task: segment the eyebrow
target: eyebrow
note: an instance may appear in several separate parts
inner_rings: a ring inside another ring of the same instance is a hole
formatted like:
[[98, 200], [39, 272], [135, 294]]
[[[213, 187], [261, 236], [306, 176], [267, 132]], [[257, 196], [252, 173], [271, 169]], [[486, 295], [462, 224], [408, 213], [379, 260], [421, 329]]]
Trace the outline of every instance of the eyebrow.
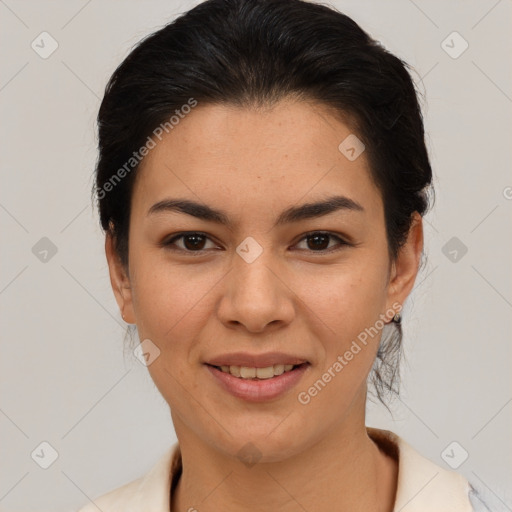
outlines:
[[[291, 207], [283, 211], [275, 222], [274, 227], [280, 226], [291, 223], [321, 217], [339, 211], [352, 211], [365, 212], [363, 206], [357, 202], [345, 196], [336, 195], [321, 201]], [[164, 212], [174, 212], [183, 213], [197, 218], [203, 220], [212, 222], [231, 227], [232, 225], [228, 215], [224, 212], [206, 205], [186, 199], [172, 199], [168, 198], [155, 203], [148, 211], [147, 216]]]

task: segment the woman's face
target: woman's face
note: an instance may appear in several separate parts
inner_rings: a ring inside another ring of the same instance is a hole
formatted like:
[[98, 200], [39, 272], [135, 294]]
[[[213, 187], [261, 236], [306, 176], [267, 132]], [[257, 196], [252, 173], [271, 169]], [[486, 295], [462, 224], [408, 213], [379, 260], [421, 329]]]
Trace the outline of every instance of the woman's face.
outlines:
[[[414, 285], [422, 244], [421, 220], [415, 226], [399, 261], [389, 262], [382, 197], [370, 178], [366, 156], [348, 127], [320, 105], [287, 100], [266, 111], [200, 104], [152, 149], [141, 164], [133, 191], [129, 238], [129, 269], [126, 275], [113, 253], [109, 236], [106, 245], [114, 291], [126, 321], [136, 324], [148, 358], [148, 371], [169, 405], [178, 437], [194, 439], [226, 454], [236, 455], [241, 450], [256, 450], [262, 461], [280, 460], [302, 451], [344, 425], [360, 426], [364, 420], [366, 378], [375, 357], [384, 322], [388, 324]], [[177, 199], [202, 205], [184, 212], [170, 204]], [[256, 370], [262, 378], [282, 372], [284, 364], [301, 366], [268, 379], [248, 380]], [[337, 196], [336, 208], [312, 207]], [[212, 366], [234, 367], [227, 373]]]

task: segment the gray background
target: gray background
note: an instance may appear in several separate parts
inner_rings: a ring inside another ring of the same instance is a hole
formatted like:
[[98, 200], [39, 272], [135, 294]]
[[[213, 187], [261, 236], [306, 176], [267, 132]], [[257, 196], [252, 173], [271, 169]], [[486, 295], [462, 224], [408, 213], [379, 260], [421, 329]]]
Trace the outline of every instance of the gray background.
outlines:
[[[169, 411], [142, 364], [123, 348], [125, 328], [110, 288], [102, 235], [89, 198], [97, 144], [94, 122], [106, 80], [139, 39], [197, 3], [188, 1], [30, 1], [0, 0], [2, 73], [0, 81], [2, 187], [0, 192], [1, 260], [0, 291], [1, 324], [0, 479], [0, 511], [75, 510], [94, 497], [144, 474], [175, 439]], [[393, 406], [393, 419], [382, 406], [368, 406], [368, 425], [393, 430], [437, 464], [449, 468], [441, 454], [454, 440], [459, 444], [448, 449], [452, 461], [460, 461], [465, 450], [470, 456], [456, 469], [485, 491], [495, 511], [512, 510], [511, 460], [512, 444], [510, 433], [512, 411], [511, 360], [512, 257], [511, 220], [512, 205], [511, 144], [512, 77], [511, 0], [451, 1], [389, 0], [385, 2], [337, 1], [331, 3], [414, 67], [419, 90], [426, 91], [425, 120], [437, 194], [434, 210], [425, 217], [425, 247], [429, 258], [405, 307], [406, 356], [402, 396]], [[59, 455], [49, 469], [42, 469], [30, 455], [46, 440]], [[59, 43], [56, 51], [44, 60], [30, 45], [45, 30]], [[464, 53], [453, 58], [463, 47], [454, 30], [470, 45]], [[49, 245], [49, 239], [58, 252], [43, 252]]]

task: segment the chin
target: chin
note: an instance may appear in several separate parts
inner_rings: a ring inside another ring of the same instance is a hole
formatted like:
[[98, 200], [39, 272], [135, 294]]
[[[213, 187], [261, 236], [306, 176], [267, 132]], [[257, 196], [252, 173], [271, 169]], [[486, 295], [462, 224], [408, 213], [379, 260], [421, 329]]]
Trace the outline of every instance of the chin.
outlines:
[[[294, 432], [284, 431], [280, 432], [275, 429], [275, 425], [267, 429], [258, 428], [256, 429], [238, 430], [236, 434], [232, 437], [223, 435], [222, 442], [218, 439], [213, 441], [212, 445], [215, 449], [219, 450], [232, 457], [239, 460], [249, 467], [256, 463], [272, 463], [284, 461], [304, 450], [307, 443], [300, 436], [298, 432]], [[300, 434], [305, 435], [302, 429]]]

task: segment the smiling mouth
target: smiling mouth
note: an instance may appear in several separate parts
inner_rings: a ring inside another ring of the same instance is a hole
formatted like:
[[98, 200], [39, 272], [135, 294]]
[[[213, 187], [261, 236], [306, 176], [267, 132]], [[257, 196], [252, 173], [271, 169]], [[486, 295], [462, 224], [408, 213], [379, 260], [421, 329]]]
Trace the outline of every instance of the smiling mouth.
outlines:
[[308, 365], [310, 363], [304, 363], [296, 365], [288, 365], [278, 364], [262, 368], [239, 366], [217, 366], [208, 364], [206, 365], [217, 369], [218, 370], [244, 380], [267, 380], [295, 370], [298, 368]]

